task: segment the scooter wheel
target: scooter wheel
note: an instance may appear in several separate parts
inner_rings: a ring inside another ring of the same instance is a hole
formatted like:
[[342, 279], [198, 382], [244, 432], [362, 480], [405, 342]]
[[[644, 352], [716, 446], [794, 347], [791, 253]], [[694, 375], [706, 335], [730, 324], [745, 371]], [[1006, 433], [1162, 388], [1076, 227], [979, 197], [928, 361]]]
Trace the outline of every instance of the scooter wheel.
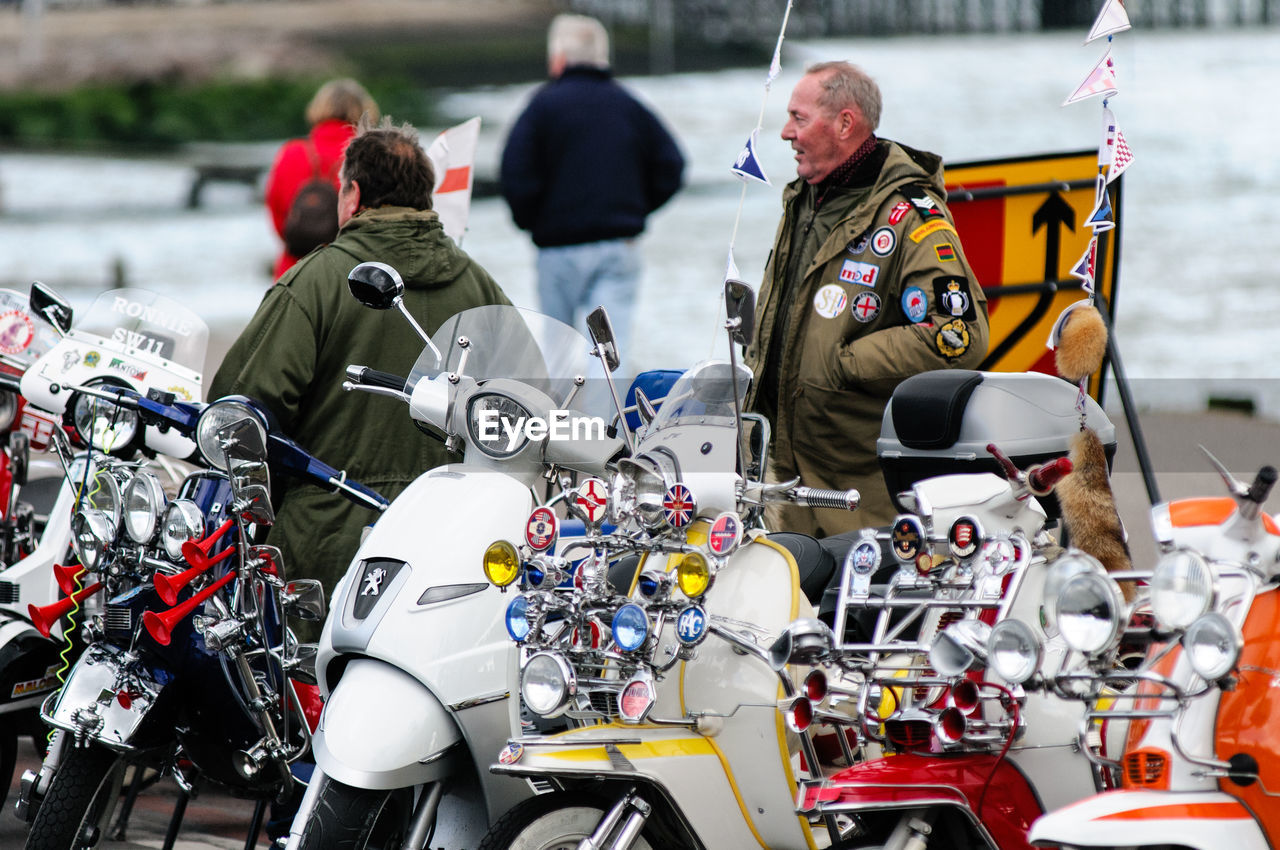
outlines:
[[[523, 801], [515, 806], [496, 822], [479, 846], [478, 850], [576, 850], [580, 842], [591, 835], [607, 812], [608, 804], [585, 798], [578, 792], [555, 792], [539, 795]], [[642, 835], [632, 846], [633, 850], [652, 850], [652, 846]]]

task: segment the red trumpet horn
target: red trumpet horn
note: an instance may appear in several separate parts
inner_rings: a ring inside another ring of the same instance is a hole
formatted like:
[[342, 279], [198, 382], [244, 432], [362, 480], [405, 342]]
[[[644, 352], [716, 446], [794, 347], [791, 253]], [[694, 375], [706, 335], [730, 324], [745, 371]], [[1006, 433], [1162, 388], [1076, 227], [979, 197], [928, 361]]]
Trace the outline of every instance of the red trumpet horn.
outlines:
[[157, 572], [153, 577], [153, 584], [161, 600], [168, 605], [173, 605], [177, 603], [179, 592], [196, 577], [205, 572], [213, 565], [223, 560], [236, 549], [229, 548], [213, 559], [202, 558], [200, 563], [172, 576]]
[[173, 629], [178, 622], [190, 614], [215, 593], [236, 577], [236, 573], [231, 571], [199, 592], [183, 603], [161, 614], [150, 611], [143, 613], [143, 624], [153, 639], [158, 643], [166, 646], [170, 643]]
[[206, 569], [213, 564], [227, 557], [227, 550], [212, 559], [207, 556], [213, 546], [230, 528], [233, 524], [233, 519], [228, 518], [217, 529], [200, 541], [187, 541], [182, 544], [181, 551], [184, 558], [191, 566]]
[[51, 630], [58, 620], [87, 597], [95, 593], [103, 587], [102, 581], [95, 583], [76, 592], [70, 596], [44, 606], [29, 605], [28, 609], [30, 618], [35, 628], [46, 638], [50, 637]]
[[55, 564], [53, 568], [56, 581], [62, 592], [69, 595], [76, 591], [75, 582], [88, 571], [80, 564], [66, 565], [59, 565]]

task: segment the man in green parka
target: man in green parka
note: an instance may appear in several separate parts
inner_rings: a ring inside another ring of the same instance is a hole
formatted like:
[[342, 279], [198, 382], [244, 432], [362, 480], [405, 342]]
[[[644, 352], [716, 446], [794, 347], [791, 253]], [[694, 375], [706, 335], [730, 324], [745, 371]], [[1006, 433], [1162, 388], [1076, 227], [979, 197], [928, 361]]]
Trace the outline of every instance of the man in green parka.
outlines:
[[[311, 252], [282, 276], [266, 295], [253, 318], [230, 349], [210, 386], [209, 398], [239, 393], [263, 401], [276, 414], [285, 432], [318, 457], [391, 500], [422, 472], [450, 461], [442, 445], [416, 430], [405, 403], [385, 397], [342, 390], [347, 365], [356, 364], [407, 376], [425, 345], [400, 314], [362, 307], [348, 292], [347, 273], [362, 261], [381, 261], [398, 270], [405, 282], [404, 304], [429, 334], [455, 313], [476, 306], [511, 303], [493, 279], [445, 234], [431, 203], [435, 174], [413, 128], [384, 122], [378, 127], [361, 126], [346, 149], [338, 201], [340, 230], [334, 241]], [[282, 548], [288, 576], [320, 579], [331, 594], [359, 546], [362, 528], [376, 520], [377, 513], [292, 478], [283, 482], [285, 488], [268, 541]]]
[[862, 505], [856, 513], [785, 506], [776, 517], [778, 527], [821, 537], [858, 528], [890, 524], [895, 514], [874, 450], [886, 403], [896, 385], [914, 373], [943, 368], [976, 368], [986, 354], [988, 339], [986, 299], [970, 268], [946, 205], [941, 158], [876, 136], [882, 101], [876, 82], [847, 61], [812, 65], [793, 90], [782, 135], [795, 151], [798, 178], [783, 191], [784, 212], [766, 268], [757, 311], [758, 334], [746, 357], [755, 375], [747, 404], [773, 423], [772, 470], [778, 481], [799, 476], [804, 485], [861, 491]]

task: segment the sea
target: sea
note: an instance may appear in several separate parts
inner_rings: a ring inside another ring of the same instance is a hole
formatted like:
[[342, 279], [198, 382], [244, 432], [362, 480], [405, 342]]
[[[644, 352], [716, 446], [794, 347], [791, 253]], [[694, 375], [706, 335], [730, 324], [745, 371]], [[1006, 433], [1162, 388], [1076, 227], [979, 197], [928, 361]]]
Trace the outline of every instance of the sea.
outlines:
[[[875, 75], [885, 95], [880, 135], [936, 152], [952, 163], [1094, 148], [1102, 136], [1101, 99], [1061, 105], [1110, 49], [1119, 90], [1108, 102], [1135, 157], [1124, 178], [1122, 255], [1113, 339], [1138, 408], [1198, 410], [1214, 399], [1251, 406], [1262, 415], [1280, 419], [1280, 211], [1280, 118], [1272, 100], [1280, 85], [1280, 27], [1205, 30], [1133, 30], [1085, 45], [1083, 32], [786, 40], [780, 74], [768, 85], [766, 67], [622, 79], [671, 127], [689, 161], [685, 188], [651, 219], [642, 240], [645, 264], [633, 349], [622, 354], [631, 370], [684, 367], [706, 357], [727, 355], [720, 296], [730, 251], [742, 279], [758, 284], [779, 216], [781, 189], [795, 174], [789, 146], [779, 138], [790, 90], [808, 63], [847, 58]], [[261, 203], [261, 184], [210, 183], [198, 209], [185, 206], [198, 162], [268, 165], [280, 141], [248, 145], [194, 145], [168, 156], [106, 156], [0, 152], [0, 285], [25, 291], [32, 280], [45, 280], [82, 308], [117, 279], [178, 298], [205, 318], [217, 338], [230, 339], [250, 316], [268, 285], [277, 243]], [[516, 303], [536, 308], [533, 247], [499, 197], [476, 197], [462, 246], [498, 280]], [[504, 137], [538, 81], [527, 84], [442, 91], [443, 125], [420, 128], [425, 142], [449, 125], [477, 115], [483, 120], [476, 176], [494, 178]], [[757, 153], [771, 184], [742, 184], [729, 170], [747, 138], [758, 126]], [[1110, 390], [1106, 405], [1111, 411], [1119, 395]]]

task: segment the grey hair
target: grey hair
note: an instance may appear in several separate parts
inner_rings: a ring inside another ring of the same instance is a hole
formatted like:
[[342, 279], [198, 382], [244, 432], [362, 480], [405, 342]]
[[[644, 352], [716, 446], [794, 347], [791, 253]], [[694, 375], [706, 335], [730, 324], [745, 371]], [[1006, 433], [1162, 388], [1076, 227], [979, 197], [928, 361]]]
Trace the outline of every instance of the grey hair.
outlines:
[[548, 32], [548, 56], [562, 55], [567, 66], [589, 66], [604, 69], [609, 68], [609, 37], [603, 25], [596, 19], [588, 16], [568, 14], [560, 14], [553, 19]]
[[375, 101], [359, 83], [349, 78], [339, 78], [327, 82], [320, 87], [307, 106], [305, 113], [308, 123], [314, 125], [329, 119], [338, 119], [354, 125], [366, 115], [376, 121], [379, 117], [379, 110]]
[[833, 114], [847, 108], [855, 108], [860, 111], [869, 131], [873, 132], [878, 128], [882, 106], [881, 92], [876, 82], [861, 68], [846, 61], [830, 61], [813, 64], [806, 69], [806, 75], [826, 73], [825, 78], [821, 80], [822, 93], [818, 103]]

